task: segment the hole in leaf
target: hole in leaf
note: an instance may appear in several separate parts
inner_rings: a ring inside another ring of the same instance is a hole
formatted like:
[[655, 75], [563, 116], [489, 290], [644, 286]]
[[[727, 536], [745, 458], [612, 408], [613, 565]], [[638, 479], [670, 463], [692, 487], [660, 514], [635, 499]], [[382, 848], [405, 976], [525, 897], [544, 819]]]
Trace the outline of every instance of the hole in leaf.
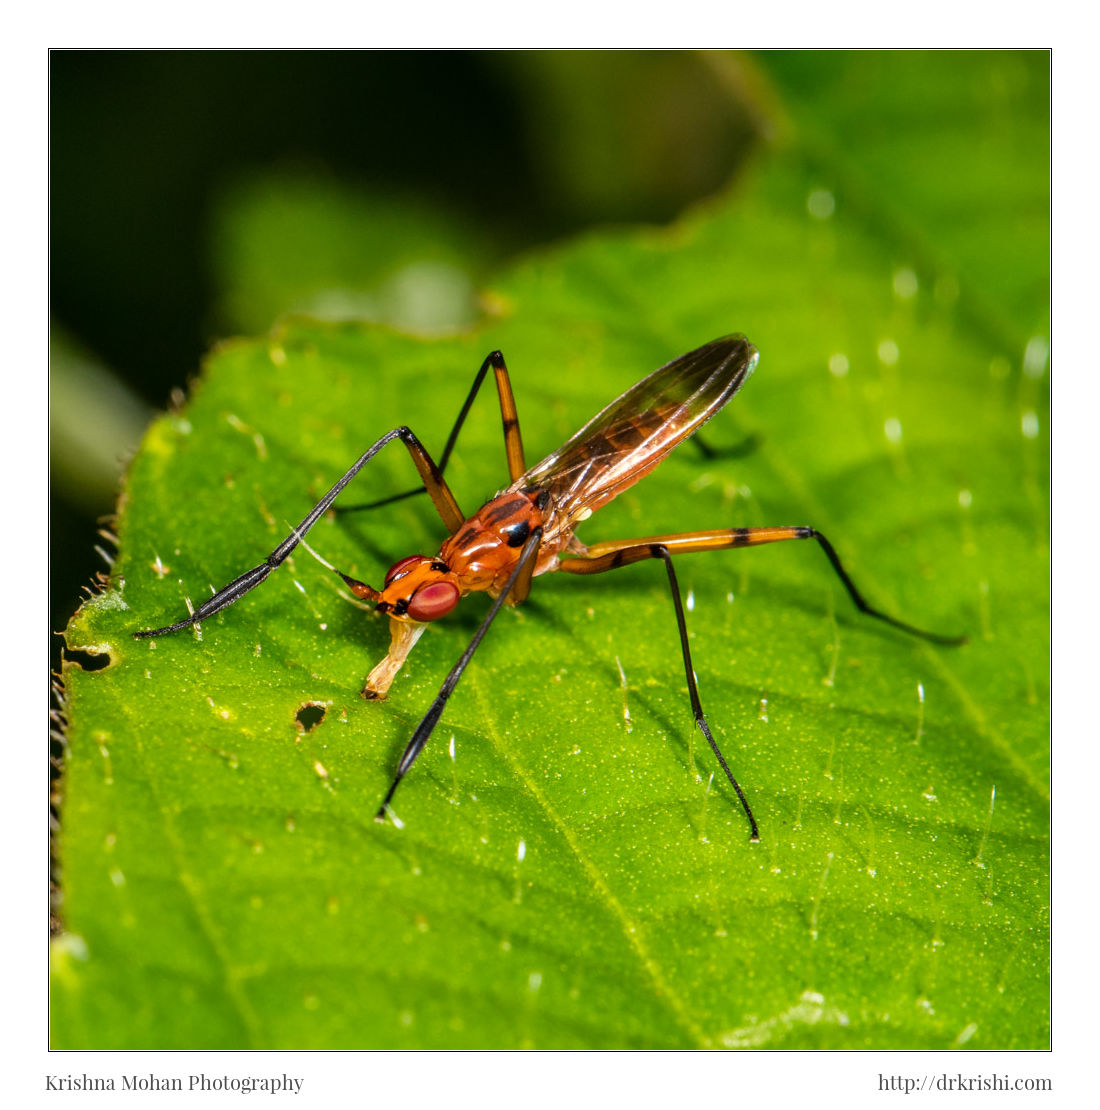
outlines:
[[320, 725], [326, 715], [326, 707], [323, 703], [313, 702], [307, 702], [302, 704], [296, 714], [296, 721], [299, 732], [308, 733]]
[[88, 672], [103, 670], [110, 666], [113, 661], [111, 655], [106, 652], [97, 652], [66, 648], [63, 653], [63, 657], [66, 662], [73, 664]]

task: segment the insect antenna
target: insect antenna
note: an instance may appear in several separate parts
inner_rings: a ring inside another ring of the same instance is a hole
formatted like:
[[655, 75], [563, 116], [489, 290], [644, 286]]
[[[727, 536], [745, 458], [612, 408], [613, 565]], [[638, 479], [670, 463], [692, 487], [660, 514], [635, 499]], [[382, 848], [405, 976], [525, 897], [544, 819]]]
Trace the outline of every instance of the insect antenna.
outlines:
[[[299, 542], [314, 559], [324, 567], [338, 575], [345, 583], [357, 598], [372, 601], [379, 601], [381, 594], [368, 585], [346, 574], [324, 559], [303, 537], [299, 537]], [[370, 608], [367, 606], [360, 606], [360, 608]]]

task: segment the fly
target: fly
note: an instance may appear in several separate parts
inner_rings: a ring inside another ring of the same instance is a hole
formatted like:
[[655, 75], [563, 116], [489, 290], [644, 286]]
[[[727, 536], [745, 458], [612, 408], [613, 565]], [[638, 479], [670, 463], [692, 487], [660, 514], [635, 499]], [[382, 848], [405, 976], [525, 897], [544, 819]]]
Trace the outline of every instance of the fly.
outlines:
[[[391, 641], [388, 653], [368, 675], [362, 693], [367, 699], [382, 699], [426, 626], [450, 613], [466, 593], [485, 591], [495, 600], [410, 739], [375, 818], [384, 821], [397, 788], [429, 740], [458, 681], [502, 606], [523, 603], [535, 577], [555, 571], [581, 575], [598, 574], [652, 558], [663, 562], [673, 602], [692, 713], [746, 814], [754, 841], [759, 839], [758, 826], [747, 798], [715, 740], [703, 712], [694, 675], [684, 610], [672, 555], [806, 539], [816, 540], [859, 610], [909, 634], [940, 644], [960, 644], [966, 640], [924, 631], [875, 609], [862, 597], [826, 536], [810, 526], [746, 527], [653, 536], [585, 545], [575, 535], [576, 527], [609, 501], [636, 483], [731, 400], [755, 369], [759, 352], [741, 335], [719, 338], [666, 364], [625, 392], [546, 459], [528, 469], [508, 371], [500, 351], [492, 352], [482, 364], [437, 464], [408, 426], [397, 427], [374, 442], [266, 559], [225, 586], [184, 619], [166, 627], [135, 632], [135, 638], [155, 637], [194, 625], [229, 606], [265, 580], [281, 564], [365, 465], [387, 444], [398, 439], [406, 446], [420, 477], [422, 487], [356, 508], [375, 507], [426, 491], [449, 533], [437, 556], [409, 555], [389, 568], [380, 590], [337, 571], [354, 594], [389, 616]], [[490, 369], [496, 381], [511, 484], [467, 518], [442, 475], [475, 398]]]

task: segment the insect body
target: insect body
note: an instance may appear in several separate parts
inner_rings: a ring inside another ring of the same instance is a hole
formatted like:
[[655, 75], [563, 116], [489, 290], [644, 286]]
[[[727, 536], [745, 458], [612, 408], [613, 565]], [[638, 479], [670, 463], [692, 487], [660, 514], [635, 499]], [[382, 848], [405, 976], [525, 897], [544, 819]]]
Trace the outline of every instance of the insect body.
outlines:
[[[750, 805], [713, 737], [701, 706], [693, 671], [684, 614], [672, 555], [809, 538], [817, 541], [859, 609], [906, 632], [942, 644], [962, 643], [964, 637], [944, 637], [918, 629], [870, 607], [857, 589], [825, 536], [809, 526], [738, 528], [665, 535], [584, 545], [574, 530], [595, 511], [642, 478], [731, 399], [756, 367], [758, 353], [742, 335], [717, 339], [666, 364], [611, 403], [558, 450], [528, 470], [509, 378], [501, 352], [491, 353], [481, 367], [437, 465], [410, 429], [400, 426], [377, 440], [312, 509], [299, 526], [259, 564], [218, 591], [185, 619], [166, 627], [134, 633], [139, 638], [174, 632], [212, 616], [261, 583], [279, 566], [364, 466], [392, 439], [405, 443], [420, 476], [423, 487], [362, 507], [374, 507], [426, 490], [449, 533], [437, 556], [411, 555], [391, 566], [380, 590], [337, 571], [354, 593], [390, 616], [391, 644], [386, 657], [370, 672], [363, 690], [364, 698], [382, 699], [427, 624], [448, 614], [466, 593], [485, 590], [496, 600], [408, 743], [376, 818], [383, 821], [396, 789], [429, 739], [458, 680], [502, 606], [526, 600], [534, 577], [553, 571], [592, 575], [648, 559], [663, 560], [672, 594], [693, 716], [743, 806], [755, 841], [759, 830]], [[501, 409], [511, 484], [471, 516], [465, 517], [442, 474], [476, 394], [490, 369], [494, 372]]]

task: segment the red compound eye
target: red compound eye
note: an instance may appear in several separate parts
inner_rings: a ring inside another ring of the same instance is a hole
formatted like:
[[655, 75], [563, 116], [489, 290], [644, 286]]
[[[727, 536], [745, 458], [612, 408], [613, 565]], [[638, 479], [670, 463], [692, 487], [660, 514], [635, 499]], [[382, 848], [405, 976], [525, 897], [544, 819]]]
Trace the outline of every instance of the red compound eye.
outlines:
[[457, 604], [460, 594], [458, 588], [450, 582], [435, 582], [421, 588], [412, 596], [406, 613], [411, 619], [419, 621], [432, 621], [449, 613]]
[[390, 568], [385, 577], [385, 587], [397, 578], [411, 570], [413, 566], [422, 561], [423, 556], [417, 555], [412, 555], [401, 560], [396, 563]]

